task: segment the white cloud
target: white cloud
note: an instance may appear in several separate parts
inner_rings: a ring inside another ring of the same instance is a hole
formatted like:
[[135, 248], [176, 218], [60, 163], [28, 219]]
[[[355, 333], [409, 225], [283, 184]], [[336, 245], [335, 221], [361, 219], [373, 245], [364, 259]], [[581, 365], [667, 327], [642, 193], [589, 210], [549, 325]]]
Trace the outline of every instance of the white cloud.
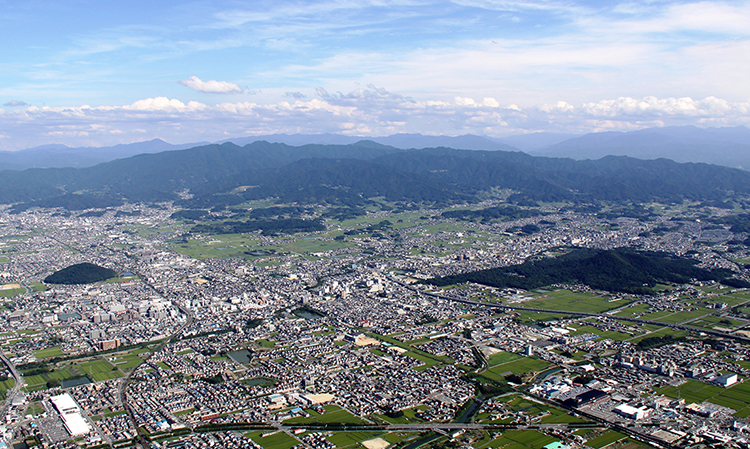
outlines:
[[214, 81], [216, 80], [203, 81], [196, 76], [192, 76], [188, 79], [178, 81], [178, 83], [202, 93], [214, 93], [227, 94], [242, 93], [243, 89], [236, 84], [225, 81]]
[[318, 97], [266, 103], [254, 102], [225, 102], [213, 106], [193, 101], [185, 102], [164, 97], [147, 98], [124, 106], [32, 107], [0, 111], [0, 149], [21, 149], [49, 143], [61, 143], [71, 146], [99, 146], [158, 138], [174, 143], [221, 140], [228, 137], [280, 133], [339, 133], [353, 135], [386, 135], [398, 133], [414, 133], [456, 135], [468, 133], [495, 136], [541, 131], [580, 133], [609, 130], [626, 130], [669, 125], [725, 126], [750, 125], [750, 101], [734, 102], [711, 96], [698, 100], [687, 97], [627, 97], [575, 104], [564, 101], [525, 107], [501, 102], [490, 96], [458, 96], [449, 100], [418, 100], [371, 85], [344, 93], [317, 89]]
[[157, 97], [137, 101], [130, 105], [121, 107], [123, 109], [137, 111], [150, 111], [173, 112], [186, 112], [203, 110], [208, 108], [207, 105], [194, 101], [190, 101], [187, 105], [176, 99], [169, 99], [165, 97]]

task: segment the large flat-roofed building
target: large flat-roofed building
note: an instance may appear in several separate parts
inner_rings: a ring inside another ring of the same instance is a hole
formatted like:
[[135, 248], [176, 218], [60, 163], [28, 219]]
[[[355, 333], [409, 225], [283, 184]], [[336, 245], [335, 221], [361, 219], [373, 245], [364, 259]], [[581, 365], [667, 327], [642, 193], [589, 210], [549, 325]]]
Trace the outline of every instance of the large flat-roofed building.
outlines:
[[56, 408], [62, 419], [66, 429], [73, 437], [89, 434], [91, 429], [85, 418], [81, 415], [79, 406], [68, 393], [63, 394], [51, 397], [50, 400]]
[[650, 410], [645, 407], [641, 407], [637, 408], [626, 404], [622, 404], [618, 406], [613, 410], [621, 415], [634, 420], [639, 420], [645, 418], [649, 415]]
[[738, 382], [738, 378], [737, 374], [731, 373], [727, 373], [716, 378], [713, 382], [717, 385], [724, 387], [728, 387]]

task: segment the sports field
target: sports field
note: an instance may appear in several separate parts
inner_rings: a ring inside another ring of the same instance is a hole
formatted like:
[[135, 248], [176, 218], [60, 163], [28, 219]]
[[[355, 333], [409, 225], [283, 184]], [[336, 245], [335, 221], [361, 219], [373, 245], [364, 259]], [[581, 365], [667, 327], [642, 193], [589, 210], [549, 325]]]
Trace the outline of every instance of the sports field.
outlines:
[[105, 360], [93, 360], [95, 361], [83, 362], [77, 365], [79, 371], [87, 376], [93, 381], [101, 381], [123, 377], [123, 374], [109, 362]]
[[300, 441], [280, 431], [264, 437], [262, 435], [269, 433], [264, 431], [265, 432], [252, 432], [245, 435], [256, 443], [266, 449], [289, 449], [300, 444]]
[[510, 362], [522, 358], [522, 356], [511, 352], [502, 351], [491, 355], [488, 359], [488, 366], [491, 367], [501, 364]]
[[378, 435], [368, 432], [336, 432], [331, 435], [326, 437], [326, 439], [337, 447], [342, 448], [354, 445], [358, 447], [360, 442], [371, 439], [376, 437]]

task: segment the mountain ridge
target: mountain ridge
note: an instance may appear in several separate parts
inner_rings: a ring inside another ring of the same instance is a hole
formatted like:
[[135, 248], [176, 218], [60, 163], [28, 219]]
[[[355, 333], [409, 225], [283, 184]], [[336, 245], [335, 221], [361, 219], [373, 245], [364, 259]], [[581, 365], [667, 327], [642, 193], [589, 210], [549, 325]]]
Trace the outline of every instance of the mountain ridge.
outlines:
[[750, 172], [700, 163], [678, 163], [664, 159], [641, 160], [623, 156], [610, 156], [594, 161], [532, 156], [519, 151], [494, 151], [460, 150], [442, 147], [417, 150], [403, 150], [369, 141], [346, 145], [308, 145], [296, 147], [278, 143], [259, 141], [241, 147], [232, 143], [205, 145], [188, 149], [138, 155], [85, 168], [55, 168], [0, 172], [0, 203], [25, 203], [20, 207], [94, 204], [93, 200], [69, 195], [79, 193], [107, 198], [113, 203], [124, 200], [132, 202], [178, 200], [178, 193], [191, 193], [192, 199], [179, 201], [187, 207], [206, 208], [236, 204], [252, 199], [275, 198], [284, 201], [344, 203], [350, 206], [367, 204], [368, 198], [382, 196], [393, 202], [429, 202], [441, 205], [474, 201], [496, 189], [509, 189], [515, 192], [510, 200], [531, 203], [538, 201], [627, 201], [638, 202], [655, 201], [680, 202], [684, 200], [724, 200], [750, 194]]

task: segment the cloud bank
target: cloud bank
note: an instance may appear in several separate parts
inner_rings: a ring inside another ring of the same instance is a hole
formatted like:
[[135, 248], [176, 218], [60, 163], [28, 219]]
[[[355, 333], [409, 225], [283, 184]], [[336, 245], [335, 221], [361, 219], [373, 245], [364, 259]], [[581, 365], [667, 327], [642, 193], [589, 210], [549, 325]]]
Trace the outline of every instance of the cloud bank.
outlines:
[[501, 137], [506, 135], [541, 131], [575, 133], [636, 129], [672, 125], [727, 126], [750, 125], [750, 101], [732, 102], [712, 96], [697, 100], [690, 98], [623, 97], [574, 105], [564, 101], [530, 107], [504, 104], [492, 97], [473, 98], [457, 96], [452, 101], [418, 100], [371, 85], [347, 93], [331, 92], [319, 87], [315, 95], [288, 95], [295, 100], [266, 104], [251, 102], [227, 102], [210, 105], [195, 101], [184, 102], [164, 97], [147, 98], [124, 106], [36, 107], [0, 111], [0, 148], [13, 150], [51, 143], [61, 143], [71, 146], [98, 146], [160, 138], [173, 143], [220, 140], [232, 137], [279, 133], [337, 133], [361, 136], [376, 136], [400, 133], [413, 133], [453, 135], [474, 134]]
[[178, 83], [199, 92], [206, 93], [233, 94], [242, 93], [243, 89], [236, 84], [225, 81], [217, 81], [215, 80], [203, 81], [196, 76], [192, 76], [188, 79], [178, 81]]
[[21, 101], [16, 100], [12, 100], [3, 104], [3, 106], [8, 107], [19, 107], [28, 106], [28, 103]]

